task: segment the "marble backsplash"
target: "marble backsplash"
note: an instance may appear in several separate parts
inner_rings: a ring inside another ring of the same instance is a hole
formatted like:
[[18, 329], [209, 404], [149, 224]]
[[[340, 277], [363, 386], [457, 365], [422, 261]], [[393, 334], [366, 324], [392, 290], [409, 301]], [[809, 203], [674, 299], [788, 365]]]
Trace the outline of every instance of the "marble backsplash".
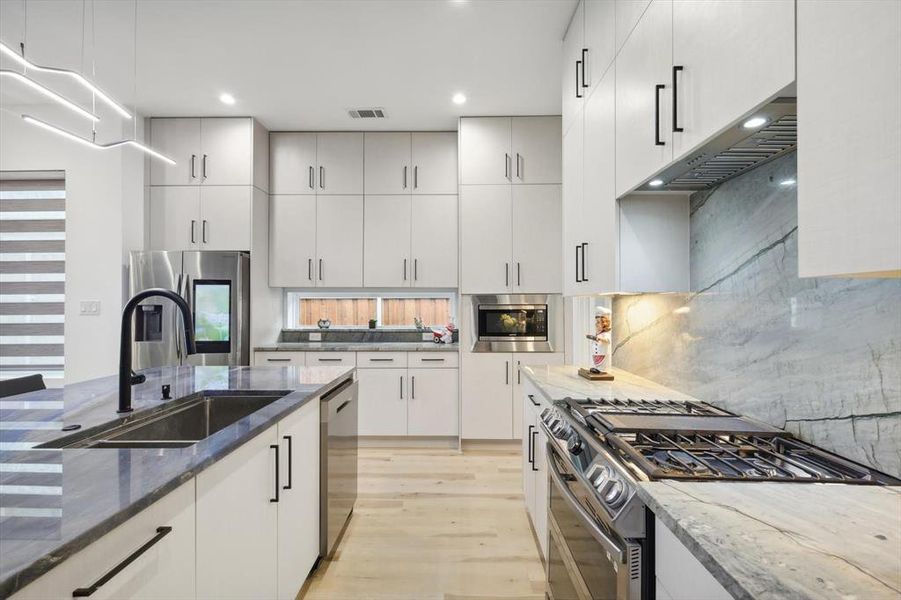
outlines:
[[798, 278], [797, 197], [794, 181], [797, 159], [793, 153], [691, 198], [690, 241], [691, 293], [621, 296], [613, 298], [614, 365], [735, 412], [751, 416], [786, 429], [812, 443], [896, 476], [901, 476], [901, 279], [868, 279]]

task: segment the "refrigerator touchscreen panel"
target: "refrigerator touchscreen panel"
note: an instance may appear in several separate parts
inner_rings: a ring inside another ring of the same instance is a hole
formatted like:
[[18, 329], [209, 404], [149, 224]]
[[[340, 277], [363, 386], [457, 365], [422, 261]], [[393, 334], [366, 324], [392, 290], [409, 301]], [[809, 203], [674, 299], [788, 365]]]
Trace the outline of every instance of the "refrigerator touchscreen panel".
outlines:
[[194, 279], [193, 284], [193, 313], [195, 340], [198, 352], [203, 353], [229, 353], [231, 349], [231, 291], [232, 281], [223, 279]]

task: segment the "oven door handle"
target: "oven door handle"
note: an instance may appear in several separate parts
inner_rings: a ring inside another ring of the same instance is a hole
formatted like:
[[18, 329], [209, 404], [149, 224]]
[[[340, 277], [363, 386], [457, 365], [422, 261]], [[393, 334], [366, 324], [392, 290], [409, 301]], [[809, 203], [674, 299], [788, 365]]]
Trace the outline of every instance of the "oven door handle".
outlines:
[[[549, 472], [554, 482], [560, 490], [562, 496], [576, 513], [592, 535], [619, 564], [625, 564], [625, 552], [616, 541], [609, 537], [595, 522], [593, 518], [578, 501], [569, 489], [557, 467], [553, 456], [548, 455], [547, 459]], [[548, 448], [547, 453], [553, 452]]]

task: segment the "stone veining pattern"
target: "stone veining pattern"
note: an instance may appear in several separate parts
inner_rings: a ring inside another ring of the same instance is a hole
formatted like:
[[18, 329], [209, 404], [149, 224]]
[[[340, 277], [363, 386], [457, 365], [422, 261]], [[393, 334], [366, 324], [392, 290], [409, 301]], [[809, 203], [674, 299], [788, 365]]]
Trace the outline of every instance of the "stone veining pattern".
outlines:
[[796, 157], [793, 153], [691, 198], [690, 241], [691, 293], [624, 296], [614, 298], [614, 365], [737, 413], [745, 414], [786, 429], [812, 443], [895, 476], [901, 476], [901, 279], [798, 278], [797, 187], [780, 183], [796, 177]]

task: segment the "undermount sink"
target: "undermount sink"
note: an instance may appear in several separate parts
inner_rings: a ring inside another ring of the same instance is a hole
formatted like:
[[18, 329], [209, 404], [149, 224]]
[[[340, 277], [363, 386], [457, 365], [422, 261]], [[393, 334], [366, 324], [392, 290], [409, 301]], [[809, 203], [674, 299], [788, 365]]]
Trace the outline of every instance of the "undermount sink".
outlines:
[[199, 393], [175, 400], [164, 408], [148, 411], [51, 441], [37, 447], [42, 449], [75, 448], [174, 448], [190, 446], [281, 398], [289, 391], [250, 393], [245, 392], [231, 393], [218, 391]]

